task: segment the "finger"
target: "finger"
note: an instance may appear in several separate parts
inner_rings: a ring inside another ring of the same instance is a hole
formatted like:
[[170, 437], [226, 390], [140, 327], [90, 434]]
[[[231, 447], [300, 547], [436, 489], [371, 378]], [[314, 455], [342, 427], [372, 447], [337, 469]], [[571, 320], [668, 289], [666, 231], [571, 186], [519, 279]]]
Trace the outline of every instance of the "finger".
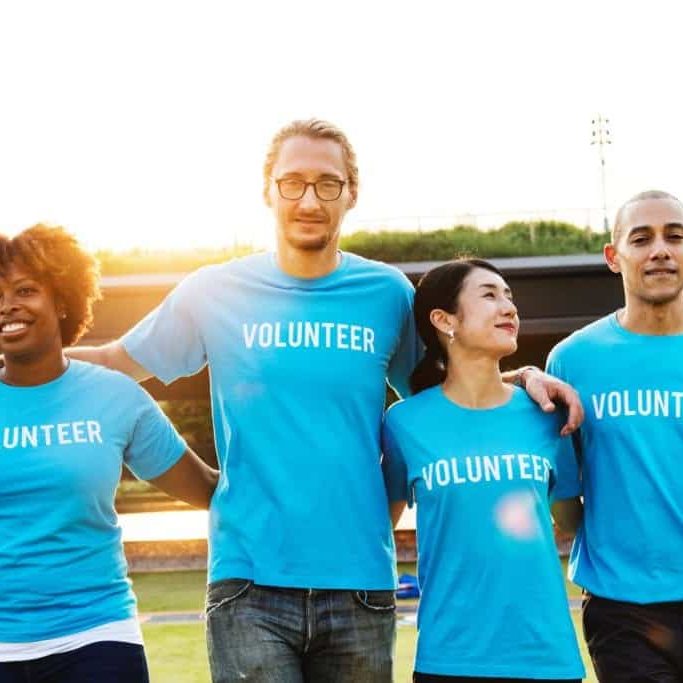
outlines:
[[545, 413], [553, 412], [556, 408], [555, 404], [549, 399], [546, 399], [540, 403], [541, 408]]

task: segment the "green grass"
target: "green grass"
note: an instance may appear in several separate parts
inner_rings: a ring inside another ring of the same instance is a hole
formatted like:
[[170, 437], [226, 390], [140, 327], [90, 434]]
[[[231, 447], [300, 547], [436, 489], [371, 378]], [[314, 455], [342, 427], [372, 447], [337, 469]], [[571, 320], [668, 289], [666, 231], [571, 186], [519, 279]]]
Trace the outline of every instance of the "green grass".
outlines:
[[209, 671], [206, 651], [204, 623], [173, 625], [147, 624], [142, 628], [150, 671], [151, 683], [210, 683]]
[[206, 573], [202, 571], [175, 571], [171, 572], [147, 573], [132, 574], [133, 586], [138, 598], [138, 608], [140, 613], [151, 612], [174, 611], [202, 611], [204, 607], [206, 584]]

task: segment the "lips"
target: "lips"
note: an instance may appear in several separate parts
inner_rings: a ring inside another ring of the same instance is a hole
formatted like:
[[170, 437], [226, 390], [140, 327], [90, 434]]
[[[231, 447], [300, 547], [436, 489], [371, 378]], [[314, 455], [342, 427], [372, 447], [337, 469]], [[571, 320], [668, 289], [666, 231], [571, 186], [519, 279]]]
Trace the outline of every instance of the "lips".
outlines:
[[512, 334], [516, 334], [517, 330], [516, 326], [510, 323], [506, 323], [504, 324], [496, 325], [496, 328], [504, 330]]
[[0, 335], [6, 338], [20, 335], [29, 328], [30, 323], [26, 321], [7, 321], [0, 323]]
[[677, 274], [677, 269], [661, 268], [658, 269], [652, 269], [645, 271], [645, 275], [673, 275]]
[[322, 219], [313, 219], [297, 218], [296, 221], [297, 223], [307, 225], [317, 225], [324, 224], [326, 221]]

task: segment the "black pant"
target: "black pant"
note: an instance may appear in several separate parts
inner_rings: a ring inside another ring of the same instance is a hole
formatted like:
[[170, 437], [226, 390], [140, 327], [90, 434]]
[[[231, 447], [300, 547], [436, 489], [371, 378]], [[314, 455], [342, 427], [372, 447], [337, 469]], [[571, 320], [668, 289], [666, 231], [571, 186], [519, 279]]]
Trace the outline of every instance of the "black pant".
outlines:
[[659, 603], [639, 604], [605, 599], [586, 593], [583, 602], [583, 624], [584, 634], [597, 676], [601, 683], [679, 683], [683, 682], [683, 601]]
[[11, 662], [0, 662], [0, 683], [150, 683], [143, 646], [120, 642], [98, 642], [68, 652], [51, 655], [34, 660]]
[[515, 678], [471, 677], [453, 676], [426, 674], [415, 672], [413, 678], [414, 683], [580, 683], [580, 679], [537, 679]]

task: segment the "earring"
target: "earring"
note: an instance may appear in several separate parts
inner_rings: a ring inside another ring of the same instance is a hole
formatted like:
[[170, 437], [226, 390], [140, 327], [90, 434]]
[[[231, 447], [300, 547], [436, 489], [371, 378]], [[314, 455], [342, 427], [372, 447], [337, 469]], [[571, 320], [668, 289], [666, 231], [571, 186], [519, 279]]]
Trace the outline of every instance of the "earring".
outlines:
[[454, 331], [451, 327], [451, 329], [449, 329], [447, 333], [449, 338], [449, 345], [453, 344], [454, 342]]
[[59, 317], [62, 321], [63, 320], [67, 318], [67, 316], [66, 312], [62, 312]]

